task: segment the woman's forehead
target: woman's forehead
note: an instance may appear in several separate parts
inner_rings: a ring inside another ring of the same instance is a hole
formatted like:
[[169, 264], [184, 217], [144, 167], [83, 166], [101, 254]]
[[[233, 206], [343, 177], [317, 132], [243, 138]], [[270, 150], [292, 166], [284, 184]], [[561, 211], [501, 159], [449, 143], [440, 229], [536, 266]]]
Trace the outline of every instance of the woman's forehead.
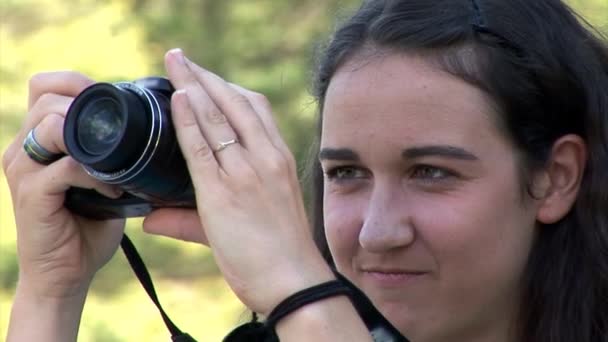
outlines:
[[455, 77], [432, 66], [419, 57], [397, 54], [370, 59], [367, 63], [347, 63], [338, 70], [332, 79], [326, 95], [323, 114], [323, 136], [345, 131], [360, 132], [374, 128], [378, 133], [396, 130], [406, 133], [416, 132], [420, 133], [451, 134], [460, 130], [464, 134], [482, 130], [495, 129], [493, 110], [487, 97], [482, 91]]

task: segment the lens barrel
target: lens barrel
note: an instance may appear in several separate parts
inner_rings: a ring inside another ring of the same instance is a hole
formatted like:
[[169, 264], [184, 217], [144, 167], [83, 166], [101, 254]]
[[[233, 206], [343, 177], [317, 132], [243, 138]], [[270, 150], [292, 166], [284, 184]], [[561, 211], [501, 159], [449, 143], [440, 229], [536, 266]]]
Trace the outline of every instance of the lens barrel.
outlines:
[[98, 172], [115, 172], [120, 169], [124, 169], [125, 165], [132, 165], [135, 158], [144, 151], [146, 144], [141, 138], [143, 132], [150, 132], [153, 120], [145, 103], [140, 100], [141, 90], [137, 93], [130, 90], [128, 83], [115, 85], [107, 83], [97, 83], [84, 90], [73, 102], [67, 114], [64, 129], [64, 139], [70, 155], [79, 162]]
[[112, 83], [96, 83], [86, 89], [76, 97], [68, 111], [64, 126], [64, 140], [69, 154], [82, 165], [89, 174], [101, 181], [110, 184], [115, 184], [134, 195], [162, 206], [194, 206], [194, 193], [186, 165], [178, 145], [171, 119], [170, 100], [173, 88], [167, 79], [156, 77], [149, 77], [132, 82]]

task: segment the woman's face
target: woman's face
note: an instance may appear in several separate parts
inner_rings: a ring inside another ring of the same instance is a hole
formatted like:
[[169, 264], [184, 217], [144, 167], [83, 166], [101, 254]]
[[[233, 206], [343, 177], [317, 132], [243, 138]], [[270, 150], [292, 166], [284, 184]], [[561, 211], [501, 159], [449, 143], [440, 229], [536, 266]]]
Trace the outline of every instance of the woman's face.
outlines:
[[398, 54], [387, 54], [345, 64], [335, 74], [328, 89], [324, 107], [320, 159], [325, 174], [324, 197], [324, 218], [327, 241], [338, 270], [358, 285], [397, 328], [413, 341], [502, 341], [518, 309], [519, 283], [533, 242], [536, 211], [535, 202], [523, 199], [515, 150], [497, 127], [496, 114], [485, 95], [478, 89], [426, 63], [422, 58]]

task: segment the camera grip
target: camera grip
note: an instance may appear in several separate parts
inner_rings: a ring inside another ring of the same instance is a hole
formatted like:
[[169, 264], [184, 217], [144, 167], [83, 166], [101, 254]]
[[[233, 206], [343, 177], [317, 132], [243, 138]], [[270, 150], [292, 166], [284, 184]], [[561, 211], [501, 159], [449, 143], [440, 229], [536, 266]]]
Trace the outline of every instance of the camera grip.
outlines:
[[64, 205], [68, 209], [74, 213], [91, 219], [102, 220], [144, 216], [150, 212], [155, 208], [150, 202], [125, 192], [119, 199], [112, 199], [104, 196], [93, 190], [73, 187], [67, 190]]

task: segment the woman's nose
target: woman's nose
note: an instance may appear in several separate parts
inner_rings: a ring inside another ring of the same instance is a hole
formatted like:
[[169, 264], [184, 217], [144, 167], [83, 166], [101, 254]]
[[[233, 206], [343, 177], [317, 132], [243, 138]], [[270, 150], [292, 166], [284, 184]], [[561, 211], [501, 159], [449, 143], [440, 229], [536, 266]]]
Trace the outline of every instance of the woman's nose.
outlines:
[[410, 245], [415, 240], [415, 230], [413, 226], [411, 214], [407, 209], [401, 193], [393, 187], [388, 189], [374, 191], [371, 196], [366, 209], [363, 225], [359, 234], [359, 244], [366, 250], [373, 253], [381, 253]]

